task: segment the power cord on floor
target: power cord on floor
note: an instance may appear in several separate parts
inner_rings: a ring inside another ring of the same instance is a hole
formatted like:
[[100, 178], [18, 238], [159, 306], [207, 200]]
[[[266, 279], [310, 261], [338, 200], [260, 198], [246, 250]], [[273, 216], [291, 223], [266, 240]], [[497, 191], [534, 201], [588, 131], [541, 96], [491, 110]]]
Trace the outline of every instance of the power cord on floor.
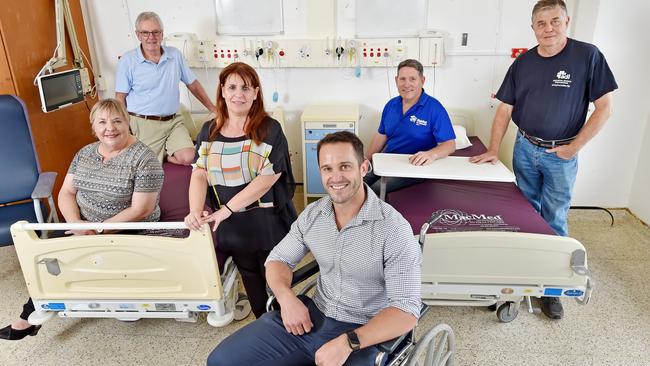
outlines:
[[571, 206], [570, 209], [574, 209], [593, 210], [601, 210], [607, 212], [611, 218], [611, 222], [610, 226], [614, 226], [614, 217], [610, 210], [606, 208], [601, 207], [597, 206]]

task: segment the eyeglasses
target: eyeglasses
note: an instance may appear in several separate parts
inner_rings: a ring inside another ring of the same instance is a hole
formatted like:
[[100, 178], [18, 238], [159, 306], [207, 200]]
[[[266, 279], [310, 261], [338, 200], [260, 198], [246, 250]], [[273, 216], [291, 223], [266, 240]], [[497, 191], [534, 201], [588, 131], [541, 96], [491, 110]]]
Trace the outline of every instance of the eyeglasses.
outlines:
[[152, 36], [155, 38], [159, 37], [162, 33], [162, 31], [158, 30], [154, 30], [156, 31], [138, 31], [139, 34], [145, 38], [150, 38], [148, 37]]

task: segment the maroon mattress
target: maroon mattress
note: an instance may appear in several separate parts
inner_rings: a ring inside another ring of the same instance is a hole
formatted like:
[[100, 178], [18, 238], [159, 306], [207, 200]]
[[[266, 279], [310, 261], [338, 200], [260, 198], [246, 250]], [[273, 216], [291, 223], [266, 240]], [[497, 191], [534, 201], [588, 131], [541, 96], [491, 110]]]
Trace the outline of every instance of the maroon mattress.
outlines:
[[[422, 225], [432, 217], [436, 217], [428, 232], [468, 231], [515, 231], [555, 235], [554, 231], [533, 208], [514, 183], [465, 181], [432, 179], [389, 194], [389, 203], [399, 211], [411, 225], [414, 234], [418, 234]], [[452, 156], [474, 156], [487, 150], [478, 137], [470, 137], [473, 146], [455, 152]]]

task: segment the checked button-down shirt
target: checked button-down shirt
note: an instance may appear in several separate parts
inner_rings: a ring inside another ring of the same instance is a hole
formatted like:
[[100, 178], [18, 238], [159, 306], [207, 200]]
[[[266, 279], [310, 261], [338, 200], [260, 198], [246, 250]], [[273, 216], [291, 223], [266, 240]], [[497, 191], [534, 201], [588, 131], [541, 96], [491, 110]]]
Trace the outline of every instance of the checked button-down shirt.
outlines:
[[326, 316], [340, 321], [364, 324], [386, 307], [394, 307], [419, 318], [421, 304], [420, 281], [421, 250], [408, 222], [394, 208], [382, 201], [366, 186], [367, 197], [358, 215], [339, 231], [336, 224], [332, 200], [327, 196], [308, 206], [293, 224], [288, 234], [272, 251], [266, 261], [282, 261], [293, 269], [310, 250], [319, 264], [320, 270], [314, 302]]

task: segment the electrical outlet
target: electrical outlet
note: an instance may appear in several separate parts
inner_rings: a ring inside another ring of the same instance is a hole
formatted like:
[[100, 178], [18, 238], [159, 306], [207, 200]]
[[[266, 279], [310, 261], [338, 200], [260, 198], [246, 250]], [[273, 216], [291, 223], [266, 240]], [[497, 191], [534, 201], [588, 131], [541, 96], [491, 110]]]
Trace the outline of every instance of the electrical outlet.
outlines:
[[106, 82], [105, 78], [101, 75], [100, 75], [95, 78], [95, 82], [96, 90], [99, 91], [106, 91]]
[[90, 82], [89, 73], [87, 68], [82, 68], [80, 69], [79, 69], [81, 81], [82, 89], [84, 94], [90, 94], [92, 90], [92, 87]]
[[210, 56], [208, 50], [207, 51], [208, 46], [203, 42], [199, 42], [199, 44], [197, 50], [197, 55], [198, 61], [203, 62], [208, 62]]

